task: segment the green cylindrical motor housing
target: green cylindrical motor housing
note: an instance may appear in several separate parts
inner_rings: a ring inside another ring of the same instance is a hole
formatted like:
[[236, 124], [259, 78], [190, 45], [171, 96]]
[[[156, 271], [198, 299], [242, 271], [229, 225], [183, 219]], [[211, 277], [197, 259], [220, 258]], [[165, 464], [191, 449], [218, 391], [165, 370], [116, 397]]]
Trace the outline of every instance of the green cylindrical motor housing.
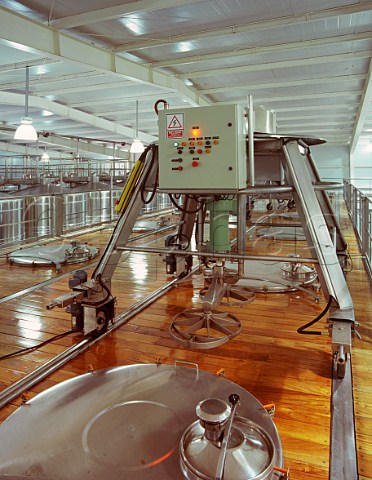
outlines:
[[230, 244], [229, 223], [229, 212], [233, 210], [234, 202], [232, 198], [227, 200], [222, 200], [214, 201], [209, 205], [210, 217], [210, 238], [208, 246], [209, 250], [216, 252], [229, 252], [231, 248]]

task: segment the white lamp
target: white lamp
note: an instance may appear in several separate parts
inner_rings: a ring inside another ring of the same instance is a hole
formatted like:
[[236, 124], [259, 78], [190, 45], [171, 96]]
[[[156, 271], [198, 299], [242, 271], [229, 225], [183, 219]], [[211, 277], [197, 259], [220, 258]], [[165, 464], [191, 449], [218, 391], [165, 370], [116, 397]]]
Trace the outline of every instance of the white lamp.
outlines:
[[21, 124], [16, 130], [14, 136], [14, 140], [32, 142], [37, 142], [38, 136], [36, 130], [32, 124], [32, 118], [28, 116], [28, 105], [29, 83], [29, 68], [27, 65], [26, 70], [26, 79], [25, 102], [25, 116], [21, 120]]
[[40, 159], [41, 162], [45, 162], [46, 163], [50, 161], [50, 158], [46, 150], [46, 146], [45, 149]]
[[143, 144], [138, 137], [138, 99], [136, 102], [136, 120], [135, 137], [132, 144], [131, 145], [130, 149], [130, 153], [143, 153], [144, 149], [145, 149]]

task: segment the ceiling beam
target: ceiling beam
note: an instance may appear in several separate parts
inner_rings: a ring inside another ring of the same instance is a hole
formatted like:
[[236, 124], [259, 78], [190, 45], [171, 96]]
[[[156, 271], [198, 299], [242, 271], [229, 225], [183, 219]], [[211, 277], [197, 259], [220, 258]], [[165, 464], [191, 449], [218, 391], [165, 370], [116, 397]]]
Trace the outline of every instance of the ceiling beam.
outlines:
[[214, 60], [219, 60], [225, 58], [231, 58], [244, 55], [262, 54], [288, 51], [298, 49], [308, 48], [354, 41], [369, 40], [372, 38], [372, 31], [357, 33], [314, 39], [271, 45], [230, 50], [215, 52], [210, 54], [187, 56], [177, 58], [174, 54], [166, 60], [150, 62], [153, 67], [166, 67], [193, 63]]
[[198, 71], [187, 72], [178, 75], [178, 78], [187, 79], [205, 78], [212, 76], [221, 76], [233, 74], [272, 70], [270, 69], [290, 68], [294, 67], [325, 64], [366, 58], [370, 58], [371, 54], [370, 50], [365, 51], [338, 54], [326, 55], [322, 56], [305, 58], [286, 60], [282, 61], [238, 66], [234, 67], [227, 67]]
[[363, 129], [364, 123], [368, 115], [371, 108], [372, 98], [372, 59], [370, 62], [367, 78], [359, 107], [351, 142], [350, 149], [350, 153], [352, 154], [356, 147], [361, 133]]
[[[311, 94], [288, 95], [278, 96], [256, 97], [255, 102], [257, 104], [264, 103], [268, 105], [273, 102], [278, 102], [287, 101], [292, 102], [295, 100], [310, 100], [314, 99], [317, 100], [321, 100], [331, 98], [345, 97], [349, 97], [349, 98], [362, 95], [362, 90], [356, 90], [354, 91], [343, 91], [315, 93]], [[222, 101], [224, 102], [216, 102], [216, 104], [224, 104], [229, 102]], [[329, 105], [329, 107], [333, 108], [333, 105]], [[242, 103], [241, 101], [237, 101], [238, 103]], [[319, 106], [315, 107], [319, 109]]]
[[259, 90], [268, 89], [272, 89], [289, 87], [293, 87], [326, 83], [344, 82], [353, 81], [365, 80], [367, 74], [357, 74], [353, 75], [348, 75], [313, 78], [301, 80], [295, 80], [283, 82], [279, 81], [259, 84], [235, 85], [231, 84], [227, 87], [221, 87], [199, 90], [203, 95], [221, 93], [235, 91], [245, 90], [248, 93]]
[[[45, 149], [40, 149], [40, 144], [50, 147], [60, 147], [61, 150], [52, 149], [48, 150], [49, 158], [59, 158], [60, 155], [66, 155], [68, 149], [68, 153], [72, 152], [76, 153], [77, 150], [82, 153], [107, 157], [107, 159], [113, 159], [113, 149], [108, 147], [77, 140], [59, 137], [55, 137], [51, 135], [46, 139], [39, 141], [37, 146], [27, 145], [27, 154], [32, 155], [42, 155]], [[0, 151], [6, 151], [16, 154], [25, 155], [25, 146], [21, 144], [15, 144], [10, 142], [0, 141]], [[129, 160], [129, 153], [119, 149], [115, 149], [115, 159], [122, 160]]]
[[[106, 80], [108, 75], [94, 71], [86, 72], [78, 74], [69, 74], [58, 76], [47, 76], [36, 73], [34, 74], [31, 70], [29, 81], [30, 93], [35, 93], [38, 91], [38, 87], [44, 87], [53, 88], [53, 95], [56, 93], [55, 84], [63, 84], [64, 82], [75, 81], [79, 81], [84, 82], [91, 79], [104, 77]], [[14, 82], [2, 83], [0, 86], [0, 90], [17, 90], [19, 89], [24, 90], [25, 87], [24, 78], [22, 82]], [[120, 83], [126, 87], [133, 85], [137, 85], [123, 79]], [[29, 63], [24, 62], [26, 67]], [[107, 82], [103, 84], [107, 86]], [[39, 89], [42, 94], [41, 88]], [[70, 87], [66, 87], [67, 90]]]
[[174, 7], [197, 2], [201, 0], [136, 0], [131, 2], [122, 4], [115, 6], [89, 11], [84, 13], [67, 16], [54, 20], [50, 21], [50, 25], [54, 28], [59, 29], [64, 29], [73, 28], [79, 26], [88, 25], [118, 18], [128, 15], [148, 11], [154, 11]]
[[42, 58], [38, 59], [21, 62], [19, 62], [11, 64], [5, 64], [0, 66], [0, 73], [12, 72], [13, 71], [17, 70], [24, 69], [27, 67], [37, 67], [49, 65], [56, 64], [60, 63], [60, 61], [52, 59], [45, 58]]
[[151, 85], [172, 92], [176, 92], [195, 106], [209, 104], [195, 92], [188, 88], [183, 81], [175, 77], [154, 70], [148, 66], [139, 64], [105, 49], [91, 44], [60, 32], [47, 26], [18, 14], [1, 6], [0, 13], [2, 21], [1, 36], [1, 42], [24, 51], [40, 54], [55, 59], [73, 63], [95, 69], [99, 72], [108, 73], [123, 79], [133, 81], [137, 83]]
[[233, 25], [225, 27], [184, 34], [169, 36], [156, 39], [139, 41], [118, 45], [115, 49], [116, 52], [138, 50], [144, 48], [168, 45], [185, 41], [189, 41], [225, 35], [235, 35], [239, 33], [244, 33], [284, 27], [288, 26], [292, 27], [299, 24], [306, 24], [320, 20], [364, 12], [372, 10], [372, 0], [366, 2], [312, 12], [289, 16], [276, 18], [277, 19], [259, 21], [241, 25]]
[[[70, 107], [35, 96], [31, 96], [29, 99], [29, 107], [43, 110], [44, 109], [61, 116], [83, 124], [92, 126], [98, 129], [108, 131], [126, 137], [133, 138], [135, 134], [135, 130], [117, 123], [101, 118], [95, 116]], [[24, 104], [24, 95], [5, 92], [0, 92], [0, 104], [13, 105], [19, 106]], [[153, 142], [156, 138], [147, 134], [142, 132], [138, 132], [140, 139], [147, 144]]]
[[[95, 106], [104, 105], [108, 105], [112, 104], [114, 105], [133, 104], [139, 97], [138, 92], [136, 93], [132, 93], [123, 97], [106, 99], [98, 100], [87, 101], [75, 103], [71, 103], [70, 106], [74, 108], [78, 108], [81, 107], [85, 108]], [[147, 94], [140, 94], [140, 101], [150, 100], [154, 100], [158, 98], [160, 94], [152, 93]], [[168, 93], [165, 100], [170, 101], [168, 100], [172, 98], [176, 95], [173, 91], [171, 94]], [[177, 100], [179, 101], [179, 96], [176, 96]]]
[[317, 112], [316, 115], [312, 114], [306, 115], [295, 115], [285, 116], [281, 115], [279, 118], [277, 115], [277, 124], [282, 124], [286, 122], [292, 122], [290, 121], [298, 122], [298, 120], [311, 120], [325, 117], [330, 119], [331, 122], [333, 118], [339, 119], [344, 117], [350, 119], [356, 116], [356, 113], [347, 113], [325, 112]]
[[351, 103], [347, 105], [343, 104], [337, 104], [335, 105], [331, 104], [313, 105], [305, 106], [305, 105], [290, 107], [285, 107], [275, 108], [275, 113], [283, 113], [299, 111], [301, 112], [308, 111], [317, 110], [315, 111], [324, 110], [330, 110], [333, 114], [335, 110], [341, 109], [347, 111], [354, 110], [358, 107], [358, 103]]

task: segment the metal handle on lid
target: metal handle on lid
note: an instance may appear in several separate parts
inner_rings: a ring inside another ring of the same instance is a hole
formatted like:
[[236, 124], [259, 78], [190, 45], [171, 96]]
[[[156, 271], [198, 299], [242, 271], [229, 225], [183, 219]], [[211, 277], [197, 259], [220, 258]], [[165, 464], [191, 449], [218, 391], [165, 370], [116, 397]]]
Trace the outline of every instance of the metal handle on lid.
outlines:
[[199, 372], [199, 369], [198, 364], [190, 362], [178, 360], [175, 360], [174, 363], [174, 367], [177, 368], [177, 364], [182, 364], [191, 366], [195, 367], [197, 376]]
[[232, 405], [231, 412], [222, 442], [220, 455], [218, 461], [216, 473], [216, 480], [223, 480], [224, 469], [226, 460], [227, 451], [231, 430], [232, 425], [234, 418], [237, 406], [239, 403], [240, 397], [236, 394], [231, 394], [229, 397], [229, 401]]

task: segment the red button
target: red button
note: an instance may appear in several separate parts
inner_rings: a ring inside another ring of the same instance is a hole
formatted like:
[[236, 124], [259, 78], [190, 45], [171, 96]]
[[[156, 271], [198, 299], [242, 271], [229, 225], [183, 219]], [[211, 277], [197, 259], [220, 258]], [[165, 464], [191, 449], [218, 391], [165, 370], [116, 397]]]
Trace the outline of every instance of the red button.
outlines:
[[183, 170], [183, 167], [182, 166], [178, 166], [178, 170], [181, 171]]
[[192, 164], [193, 167], [197, 167], [199, 164], [199, 162], [197, 161], [193, 161]]
[[198, 149], [197, 152], [198, 154], [202, 154], [203, 152], [203, 150], [202, 149]]

